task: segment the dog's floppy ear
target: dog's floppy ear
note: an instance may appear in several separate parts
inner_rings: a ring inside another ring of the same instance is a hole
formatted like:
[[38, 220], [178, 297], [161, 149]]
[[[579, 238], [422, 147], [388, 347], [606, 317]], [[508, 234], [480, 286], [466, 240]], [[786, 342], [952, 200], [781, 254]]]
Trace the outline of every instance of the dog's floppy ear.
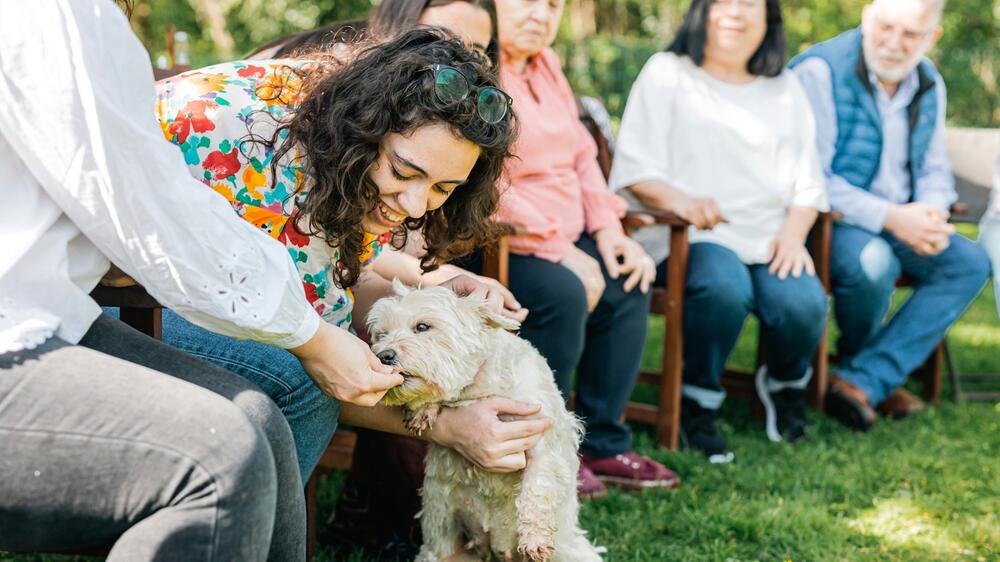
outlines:
[[477, 306], [479, 315], [486, 327], [492, 329], [498, 328], [509, 331], [517, 331], [520, 327], [520, 322], [502, 315], [490, 309], [486, 302], [480, 299], [477, 299], [476, 307]]
[[396, 277], [394, 277], [392, 282], [392, 286], [395, 294], [400, 297], [405, 296], [413, 290], [406, 285]]

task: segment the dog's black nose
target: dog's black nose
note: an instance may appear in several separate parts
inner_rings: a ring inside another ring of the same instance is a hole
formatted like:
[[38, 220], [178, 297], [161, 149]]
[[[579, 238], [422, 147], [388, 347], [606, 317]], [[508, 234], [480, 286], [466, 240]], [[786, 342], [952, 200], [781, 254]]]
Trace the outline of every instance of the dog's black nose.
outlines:
[[377, 354], [378, 359], [380, 360], [382, 364], [389, 365], [394, 365], [396, 358], [396, 352], [390, 349], [381, 352]]

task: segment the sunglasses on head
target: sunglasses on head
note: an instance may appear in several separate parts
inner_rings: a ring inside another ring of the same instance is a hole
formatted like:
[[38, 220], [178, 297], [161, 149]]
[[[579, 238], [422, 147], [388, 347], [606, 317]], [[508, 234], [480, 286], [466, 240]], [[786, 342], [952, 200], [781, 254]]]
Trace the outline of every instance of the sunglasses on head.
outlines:
[[477, 113], [482, 120], [490, 124], [497, 124], [505, 117], [512, 102], [511, 97], [500, 89], [492, 86], [473, 86], [471, 80], [459, 70], [451, 66], [440, 64], [434, 64], [429, 67], [434, 76], [434, 91], [439, 100], [447, 104], [456, 104], [466, 99], [471, 93], [475, 95]]

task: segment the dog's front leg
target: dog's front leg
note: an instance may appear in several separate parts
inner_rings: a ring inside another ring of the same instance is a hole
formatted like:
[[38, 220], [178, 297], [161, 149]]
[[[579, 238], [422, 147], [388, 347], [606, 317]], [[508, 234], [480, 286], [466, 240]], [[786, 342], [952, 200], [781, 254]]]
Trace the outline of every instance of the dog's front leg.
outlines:
[[555, 539], [557, 520], [557, 509], [563, 498], [557, 494], [559, 487], [554, 481], [559, 473], [556, 459], [550, 453], [531, 457], [522, 475], [521, 489], [516, 500], [518, 520], [518, 552], [527, 559], [533, 561], [541, 561], [550, 560], [555, 550]]
[[460, 546], [460, 530], [455, 512], [450, 505], [452, 501], [447, 493], [448, 485], [441, 482], [431, 482], [425, 480], [422, 492], [422, 510], [420, 515], [423, 538], [423, 544], [415, 562], [435, 562], [446, 559], [455, 553], [456, 545]]
[[404, 414], [404, 424], [407, 429], [417, 435], [421, 435], [423, 431], [428, 430], [432, 426], [441, 410], [441, 405], [437, 403], [424, 405], [413, 409], [406, 408]]

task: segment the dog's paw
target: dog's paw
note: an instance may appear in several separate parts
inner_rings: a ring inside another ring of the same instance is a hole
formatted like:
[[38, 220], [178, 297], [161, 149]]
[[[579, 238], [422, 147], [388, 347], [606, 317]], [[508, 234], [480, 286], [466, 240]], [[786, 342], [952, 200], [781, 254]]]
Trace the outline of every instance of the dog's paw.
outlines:
[[414, 410], [406, 409], [404, 416], [404, 425], [410, 431], [418, 435], [427, 430], [432, 426], [440, 411], [440, 405], [432, 405], [423, 407]]
[[518, 551], [524, 558], [533, 562], [540, 562], [550, 560], [554, 553], [555, 547], [553, 537], [536, 533], [530, 534], [524, 534], [519, 537]]

